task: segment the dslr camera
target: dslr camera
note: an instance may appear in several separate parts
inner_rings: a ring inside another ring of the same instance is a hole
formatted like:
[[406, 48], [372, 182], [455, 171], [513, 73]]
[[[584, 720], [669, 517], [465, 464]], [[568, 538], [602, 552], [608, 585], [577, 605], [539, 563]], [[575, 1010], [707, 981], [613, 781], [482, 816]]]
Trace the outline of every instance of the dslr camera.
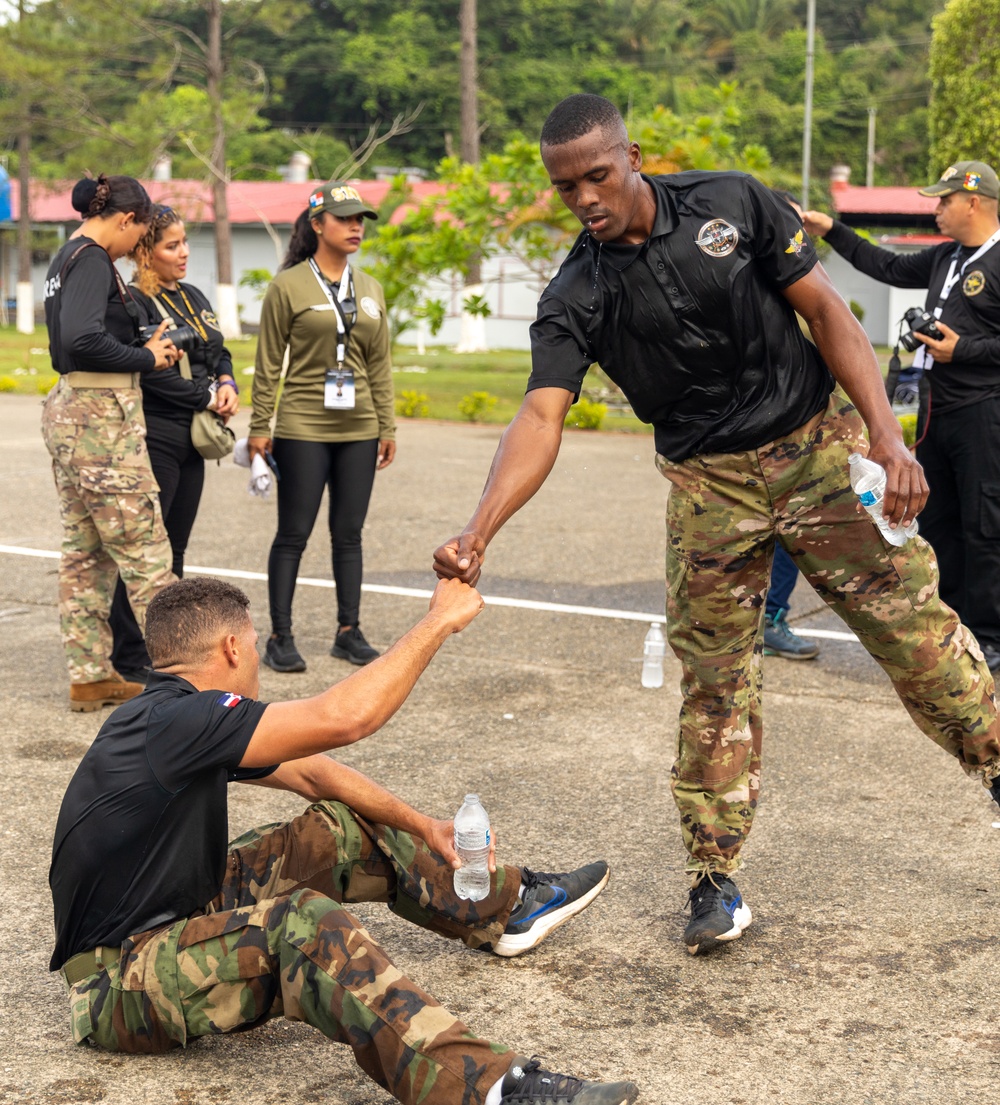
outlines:
[[[199, 336], [193, 327], [184, 325], [166, 329], [161, 337], [171, 340], [180, 353], [190, 353], [197, 345]], [[139, 326], [139, 336], [136, 344], [143, 347], [154, 335], [159, 325]]]
[[[915, 352], [923, 343], [915, 336], [919, 334], [937, 340], [943, 340], [944, 334], [938, 329], [934, 316], [926, 311], [919, 307], [913, 307], [904, 312], [903, 320], [900, 325], [900, 345], [909, 352]], [[904, 326], [909, 328], [904, 332]]]

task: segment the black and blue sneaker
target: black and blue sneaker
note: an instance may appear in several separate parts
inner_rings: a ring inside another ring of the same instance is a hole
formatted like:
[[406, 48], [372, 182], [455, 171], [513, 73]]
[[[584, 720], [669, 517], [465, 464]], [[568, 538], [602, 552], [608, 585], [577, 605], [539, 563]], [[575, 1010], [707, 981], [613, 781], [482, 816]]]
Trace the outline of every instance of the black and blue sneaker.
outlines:
[[505, 957], [517, 956], [536, 946], [555, 929], [587, 907], [605, 887], [609, 878], [608, 865], [601, 860], [584, 866], [571, 872], [558, 874], [534, 872], [526, 868], [522, 869], [523, 894], [511, 914], [503, 934], [493, 948], [495, 954]]
[[711, 871], [702, 876], [689, 892], [689, 903], [691, 918], [685, 929], [683, 940], [690, 954], [709, 951], [719, 944], [737, 939], [750, 924], [752, 920], [751, 909], [744, 902], [736, 885], [726, 876]]

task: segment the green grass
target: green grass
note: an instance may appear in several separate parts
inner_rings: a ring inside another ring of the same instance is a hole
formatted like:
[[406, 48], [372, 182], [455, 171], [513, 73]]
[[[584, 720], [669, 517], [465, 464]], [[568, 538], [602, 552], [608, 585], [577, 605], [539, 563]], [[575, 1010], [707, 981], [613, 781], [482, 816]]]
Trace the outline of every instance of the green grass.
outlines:
[[[499, 351], [482, 354], [459, 355], [444, 349], [433, 348], [421, 357], [413, 347], [401, 346], [394, 350], [394, 383], [397, 397], [406, 389], [427, 395], [428, 418], [440, 420], [465, 421], [458, 407], [462, 398], [475, 392], [486, 392], [497, 398], [497, 402], [483, 417], [483, 422], [505, 425], [515, 414], [522, 400], [530, 370], [530, 356], [527, 352]], [[12, 327], [0, 327], [0, 393], [33, 394], [48, 391], [55, 379], [48, 353], [47, 331], [40, 325], [32, 335], [21, 335]], [[255, 335], [227, 344], [233, 358], [235, 376], [245, 400], [252, 393], [253, 367], [257, 342]], [[624, 413], [608, 412], [603, 429], [633, 432], [651, 432], [628, 411]], [[595, 393], [608, 384], [593, 371], [586, 384], [588, 393]]]

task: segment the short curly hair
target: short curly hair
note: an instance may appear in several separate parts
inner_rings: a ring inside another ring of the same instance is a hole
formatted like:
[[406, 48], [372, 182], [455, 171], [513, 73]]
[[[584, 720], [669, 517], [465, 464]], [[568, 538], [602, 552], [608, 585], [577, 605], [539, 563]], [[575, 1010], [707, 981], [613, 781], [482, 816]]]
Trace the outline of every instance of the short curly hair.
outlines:
[[155, 246], [162, 238], [164, 232], [169, 226], [184, 223], [182, 218], [172, 207], [161, 205], [153, 205], [149, 228], [128, 256], [133, 265], [133, 283], [146, 295], [151, 297], [157, 295], [161, 289], [160, 281], [152, 265], [152, 257]]
[[587, 134], [599, 127], [610, 137], [620, 137], [627, 145], [628, 139], [627, 129], [618, 108], [609, 100], [595, 94], [581, 93], [569, 96], [556, 105], [546, 119], [541, 132], [540, 143], [542, 147], [563, 145]]
[[163, 668], [181, 664], [199, 663], [207, 659], [220, 637], [245, 631], [250, 621], [249, 598], [242, 590], [224, 581], [207, 577], [180, 580], [165, 587], [154, 596], [147, 609], [145, 631], [147, 648], [154, 668]]

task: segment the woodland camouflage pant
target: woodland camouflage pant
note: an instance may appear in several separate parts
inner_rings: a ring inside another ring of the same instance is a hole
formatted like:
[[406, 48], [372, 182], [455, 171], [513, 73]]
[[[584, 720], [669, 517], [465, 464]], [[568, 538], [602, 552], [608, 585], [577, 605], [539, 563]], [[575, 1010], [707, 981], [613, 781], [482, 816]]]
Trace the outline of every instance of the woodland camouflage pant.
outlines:
[[918, 538], [897, 549], [884, 541], [866, 513], [860, 513], [848, 480], [848, 455], [868, 452], [863, 423], [853, 406], [835, 392], [826, 411], [792, 434], [750, 452], [700, 455], [676, 464], [658, 456], [658, 468], [672, 483], [667, 509], [667, 605], [669, 642], [683, 666], [678, 758], [672, 770], [672, 787], [689, 853], [688, 870], [730, 873], [740, 867], [739, 851], [750, 830], [759, 793], [761, 748], [762, 621], [775, 538], [781, 543], [822, 598], [846, 622], [885, 671], [914, 722], [971, 774], [988, 778], [1000, 772], [1000, 733], [992, 678], [975, 638], [937, 595], [937, 565], [930, 547]]
[[519, 868], [498, 867], [489, 896], [480, 902], [461, 901], [454, 894], [451, 869], [420, 840], [401, 832], [369, 824], [338, 802], [318, 802], [292, 821], [251, 831], [232, 843], [223, 889], [201, 914], [131, 937], [121, 945], [121, 959], [69, 988], [74, 1039], [125, 1052], [162, 1052], [195, 1037], [230, 1032], [280, 1015], [312, 1024], [331, 1039], [349, 1044], [366, 1073], [401, 1101], [434, 1105], [482, 1105], [488, 1089], [506, 1073], [514, 1053], [477, 1037], [397, 969], [362, 926], [343, 906], [342, 902], [383, 901], [401, 917], [473, 947], [488, 949], [502, 932], [520, 886]]
[[63, 527], [62, 554], [59, 573], [59, 599], [61, 632], [72, 683], [94, 682], [113, 677], [110, 655], [112, 640], [107, 618], [119, 573], [140, 627], [144, 626], [146, 607], [158, 588], [174, 580], [171, 549], [161, 514], [158, 491], [146, 448], [139, 388], [78, 388], [61, 379], [45, 400], [42, 425], [43, 437], [51, 456]]

